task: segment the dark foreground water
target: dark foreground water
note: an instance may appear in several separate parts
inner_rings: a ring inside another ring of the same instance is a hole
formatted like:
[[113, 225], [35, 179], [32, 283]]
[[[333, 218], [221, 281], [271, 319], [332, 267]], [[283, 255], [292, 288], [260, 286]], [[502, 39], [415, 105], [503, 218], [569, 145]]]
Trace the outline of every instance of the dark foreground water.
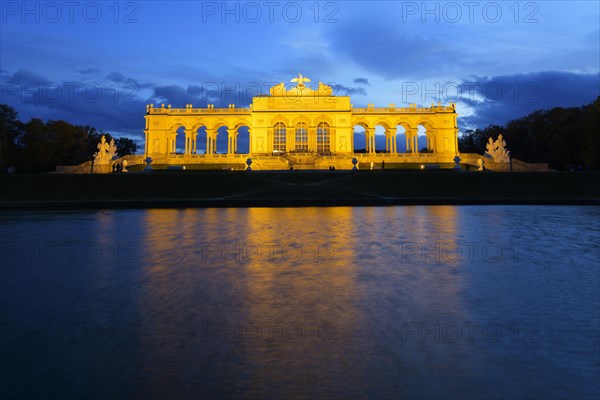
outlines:
[[2, 398], [78, 399], [89, 398], [311, 398], [599, 398], [600, 390], [600, 207], [461, 206], [376, 208], [212, 209], [0, 213], [0, 286], [0, 373]]

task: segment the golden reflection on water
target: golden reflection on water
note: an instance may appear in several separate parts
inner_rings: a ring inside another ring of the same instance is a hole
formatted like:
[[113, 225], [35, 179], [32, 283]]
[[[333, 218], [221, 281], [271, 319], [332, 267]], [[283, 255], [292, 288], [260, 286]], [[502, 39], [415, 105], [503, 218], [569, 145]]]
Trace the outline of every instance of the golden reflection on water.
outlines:
[[351, 367], [354, 361], [352, 355], [354, 340], [352, 332], [363, 323], [364, 316], [358, 308], [361, 296], [355, 283], [357, 267], [354, 262], [355, 237], [351, 235], [354, 220], [352, 208], [316, 208], [294, 209], [253, 208], [248, 210], [247, 242], [264, 245], [277, 243], [283, 252], [271, 260], [259, 259], [247, 263], [248, 275], [247, 285], [249, 297], [248, 315], [253, 324], [263, 330], [267, 340], [256, 343], [244, 343], [251, 363], [257, 367], [251, 371], [252, 395], [265, 396], [270, 394], [259, 391], [270, 381], [274, 388], [287, 386], [294, 381], [298, 386], [298, 397], [309, 396], [314, 393], [302, 391], [322, 381], [323, 394], [327, 394], [327, 382], [335, 381], [327, 376], [328, 372], [339, 371], [340, 364], [346, 364], [349, 377], [355, 373]]
[[[165, 381], [148, 383], [163, 391], [178, 381], [172, 377], [184, 376], [186, 366], [199, 364], [201, 370], [232, 356], [237, 360], [225, 373], [231, 375], [232, 386], [226, 395], [242, 392], [249, 396], [273, 396], [277, 388], [297, 384], [298, 397], [315, 395], [301, 390], [322, 380], [323, 396], [331, 395], [326, 383], [337, 381], [327, 373], [347, 373], [350, 379], [361, 379], [373, 357], [368, 349], [377, 334], [369, 330], [373, 318], [403, 318], [403, 312], [428, 318], [459, 313], [462, 308], [457, 295], [462, 282], [452, 273], [457, 264], [449, 261], [432, 268], [422, 261], [418, 252], [420, 243], [451, 242], [456, 240], [458, 212], [455, 207], [337, 207], [333, 208], [278, 208], [149, 210], [145, 212], [139, 240], [143, 266], [138, 307], [144, 352], [140, 361], [150, 369], [159, 368]], [[406, 291], [406, 304], [387, 304], [385, 299], [399, 296]], [[433, 303], [427, 289], [443, 293], [443, 304]], [[407, 243], [417, 244], [417, 253], [404, 260]], [[173, 354], [187, 354], [191, 359], [172, 360]], [[234, 354], [225, 348], [230, 345], [235, 347]], [[270, 386], [274, 392], [260, 392]]]

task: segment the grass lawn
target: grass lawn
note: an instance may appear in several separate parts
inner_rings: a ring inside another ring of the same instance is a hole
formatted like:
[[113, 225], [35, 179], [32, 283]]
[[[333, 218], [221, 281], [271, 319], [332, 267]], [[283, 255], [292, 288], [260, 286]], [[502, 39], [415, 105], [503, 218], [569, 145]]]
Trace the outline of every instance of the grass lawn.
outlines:
[[409, 171], [386, 170], [360, 171], [172, 171], [164, 170], [150, 173], [137, 173], [96, 175], [38, 174], [0, 175], [0, 208], [95, 207], [161, 207], [198, 206], [202, 207], [245, 206], [359, 205], [429, 204], [600, 204], [600, 172], [565, 172], [531, 173], [455, 172], [451, 170]]

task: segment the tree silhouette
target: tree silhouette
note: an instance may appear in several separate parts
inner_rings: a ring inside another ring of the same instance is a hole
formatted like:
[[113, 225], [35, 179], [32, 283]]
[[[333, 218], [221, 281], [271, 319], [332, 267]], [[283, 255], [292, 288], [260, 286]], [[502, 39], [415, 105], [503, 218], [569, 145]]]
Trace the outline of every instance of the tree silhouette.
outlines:
[[569, 108], [556, 108], [549, 110], [540, 110], [533, 112], [526, 116], [509, 122], [504, 126], [491, 125], [486, 128], [466, 131], [459, 140], [459, 151], [465, 153], [474, 153], [483, 154], [485, 150], [485, 144], [490, 137], [497, 138], [498, 134], [502, 133], [513, 158], [528, 162], [546, 162], [552, 168], [565, 170], [585, 167], [596, 170], [600, 169], [600, 96], [594, 102], [586, 106]]
[[[34, 118], [26, 123], [19, 121], [17, 113], [11, 106], [0, 104], [0, 172], [5, 173], [10, 166], [16, 167], [17, 172], [27, 172], [31, 173], [52, 171], [59, 165], [77, 165], [92, 159], [102, 135], [109, 141], [113, 139], [111, 135], [90, 126], [77, 126], [61, 120], [44, 122], [40, 119]], [[114, 140], [120, 156], [136, 153], [137, 146], [131, 139], [125, 137]]]

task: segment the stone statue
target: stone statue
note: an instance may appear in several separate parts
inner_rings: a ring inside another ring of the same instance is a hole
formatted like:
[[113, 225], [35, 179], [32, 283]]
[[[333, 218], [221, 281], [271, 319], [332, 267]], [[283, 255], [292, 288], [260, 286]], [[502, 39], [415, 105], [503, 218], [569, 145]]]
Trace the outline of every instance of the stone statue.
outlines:
[[111, 139], [111, 141], [108, 150], [108, 156], [109, 160], [113, 160], [117, 156], [117, 148], [114, 139]]
[[503, 138], [503, 134], [499, 134], [498, 138], [494, 144], [495, 144], [496, 149], [497, 153], [496, 154], [496, 158], [493, 160], [496, 162], [505, 163], [509, 163], [510, 161], [509, 152], [506, 148], [506, 142]]
[[488, 143], [486, 145], [486, 153], [490, 155], [491, 156], [493, 156], [494, 152], [494, 142], [492, 138], [491, 137], [488, 139]]
[[282, 82], [270, 88], [270, 95], [273, 96], [280, 96], [284, 94], [285, 88], [285, 84]]
[[311, 82], [311, 80], [309, 78], [305, 77], [302, 76], [302, 74], [298, 74], [298, 77], [296, 78], [291, 79], [290, 82], [292, 82], [297, 83], [297, 87], [302, 90], [305, 86], [304, 82]]
[[321, 96], [328, 96], [332, 95], [332, 90], [331, 86], [325, 84], [321, 82], [319, 82], [318, 85], [318, 95]]
[[109, 143], [106, 142], [106, 139], [104, 135], [102, 135], [100, 143], [97, 146], [98, 151], [97, 151], [94, 162], [95, 161], [98, 165], [108, 165], [111, 158], [108, 156], [109, 152], [109, 147], [110, 149]]
[[495, 163], [509, 163], [510, 161], [509, 150], [506, 149], [506, 142], [503, 138], [503, 134], [500, 134], [495, 142], [490, 136], [486, 145], [486, 153], [490, 155]]
[[127, 160], [123, 160], [122, 163], [122, 167], [121, 171], [122, 173], [126, 173], [129, 171], [126, 168], [128, 164], [128, 161]]

